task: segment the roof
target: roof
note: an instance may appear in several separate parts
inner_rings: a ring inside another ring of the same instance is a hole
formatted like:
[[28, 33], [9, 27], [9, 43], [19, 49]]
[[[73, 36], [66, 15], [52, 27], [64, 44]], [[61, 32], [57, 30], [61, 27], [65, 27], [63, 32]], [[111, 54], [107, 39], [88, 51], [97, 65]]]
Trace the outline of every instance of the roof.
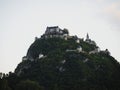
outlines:
[[47, 29], [49, 29], [60, 28], [57, 26], [53, 26], [51, 27], [47, 27]]

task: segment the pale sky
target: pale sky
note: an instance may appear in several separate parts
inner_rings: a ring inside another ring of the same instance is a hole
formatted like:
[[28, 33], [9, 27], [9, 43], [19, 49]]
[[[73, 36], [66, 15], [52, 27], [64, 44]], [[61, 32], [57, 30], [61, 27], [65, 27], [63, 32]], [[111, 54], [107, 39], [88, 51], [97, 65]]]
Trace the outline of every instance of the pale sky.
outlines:
[[29, 47], [33, 42], [34, 41], [34, 37], [39, 37], [44, 33], [47, 26], [54, 26], [58, 25], [61, 29], [66, 28], [70, 31], [70, 35], [76, 35], [81, 38], [85, 38], [87, 31], [89, 34], [91, 39], [95, 41], [96, 41], [97, 45], [103, 50], [107, 48], [111, 53], [111, 55], [117, 59], [120, 63], [120, 10], [120, 0], [0, 0], [0, 42], [1, 40], [0, 47], [0, 72], [2, 72], [6, 73], [10, 71], [14, 71], [14, 70], [18, 64], [22, 61], [22, 57], [25, 56]]

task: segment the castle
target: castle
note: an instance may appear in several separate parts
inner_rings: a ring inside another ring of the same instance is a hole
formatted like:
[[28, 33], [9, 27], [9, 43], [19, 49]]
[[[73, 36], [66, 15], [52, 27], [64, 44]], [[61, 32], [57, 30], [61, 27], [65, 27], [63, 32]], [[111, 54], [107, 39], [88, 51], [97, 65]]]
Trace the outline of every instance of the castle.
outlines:
[[63, 30], [57, 26], [52, 26], [54, 27], [47, 27], [45, 32], [46, 33], [42, 35], [41, 38], [45, 38], [45, 39], [49, 38], [53, 38], [58, 37], [66, 39], [69, 35], [69, 33], [67, 29], [63, 29]]
[[[51, 27], [47, 27], [45, 33], [40, 37], [45, 39], [50, 38], [59, 38], [57, 37], [62, 38], [66, 40], [70, 38], [74, 38], [78, 44], [79, 43], [81, 42], [79, 41], [83, 39], [81, 39], [76, 36], [71, 36], [69, 35], [69, 31], [67, 29], [63, 29], [63, 30], [57, 26], [53, 26]], [[96, 45], [96, 43], [92, 40], [90, 39], [88, 34], [87, 32], [86, 40], [85, 40], [87, 43]], [[36, 38], [37, 40], [37, 37]]]
[[[66, 29], [62, 29], [57, 26], [53, 26], [51, 27], [47, 27], [45, 33], [40, 37], [42, 38], [39, 38], [35, 37], [35, 40], [42, 39], [57, 38], [61, 38], [65, 40], [67, 40], [71, 39], [75, 40], [75, 42], [79, 44], [81, 41], [84, 41], [84, 39], [79, 38], [75, 35], [76, 36], [71, 36], [69, 35], [69, 31]], [[79, 52], [86, 53], [82, 48], [80, 45], [76, 48], [77, 49], [71, 50], [67, 49], [66, 52], [70, 52], [75, 51], [73, 52], [77, 52], [81, 53]], [[97, 46], [96, 45], [95, 41], [94, 41], [89, 38], [89, 34], [87, 33], [86, 37], [85, 42], [89, 44], [93, 45]], [[95, 50], [93, 50], [87, 53], [91, 54], [94, 54], [100, 52], [100, 51], [99, 47], [96, 47]], [[33, 57], [30, 57], [32, 56], [28, 54], [27, 56], [24, 56], [22, 60], [28, 60], [29, 58], [30, 61], [34, 61]], [[40, 53], [38, 58], [41, 59], [39, 58], [44, 58], [45, 56], [41, 53]], [[107, 48], [104, 52], [103, 50], [104, 53], [109, 54], [110, 54]]]

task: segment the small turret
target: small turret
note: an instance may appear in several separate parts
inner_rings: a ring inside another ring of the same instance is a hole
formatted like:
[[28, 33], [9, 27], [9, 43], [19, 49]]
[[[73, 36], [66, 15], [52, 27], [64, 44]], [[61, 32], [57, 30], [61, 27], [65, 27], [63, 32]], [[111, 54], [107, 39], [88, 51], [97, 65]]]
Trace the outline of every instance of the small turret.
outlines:
[[91, 38], [90, 40], [89, 35], [87, 32], [86, 38], [86, 42], [89, 43], [91, 42]]
[[106, 49], [105, 52], [107, 55], [110, 55], [110, 53], [108, 49]]
[[35, 37], [35, 41], [39, 39], [38, 37]]
[[86, 39], [89, 39], [89, 34], [87, 33]]
[[95, 41], [94, 41], [89, 38], [89, 34], [87, 32], [86, 39], [85, 41], [90, 44], [96, 45]]

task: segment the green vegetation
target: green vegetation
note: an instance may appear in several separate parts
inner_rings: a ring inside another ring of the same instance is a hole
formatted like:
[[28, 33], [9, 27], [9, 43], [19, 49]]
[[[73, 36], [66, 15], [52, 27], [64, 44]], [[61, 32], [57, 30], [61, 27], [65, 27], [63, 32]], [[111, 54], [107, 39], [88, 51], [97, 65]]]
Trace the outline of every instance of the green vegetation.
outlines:
[[[0, 90], [120, 90], [120, 65], [113, 57], [108, 54], [101, 52], [93, 54], [89, 54], [89, 51], [91, 51], [98, 47], [96, 45], [92, 45], [83, 41], [79, 42], [81, 43], [76, 43], [74, 39], [75, 38], [73, 38], [66, 40], [58, 38], [50, 38], [48, 39], [39, 39], [34, 42], [30, 47], [27, 54], [34, 58], [34, 61], [27, 60], [20, 63], [15, 70], [15, 73], [11, 73], [7, 76], [2, 77], [2, 79], [0, 79]], [[77, 46], [81, 46], [84, 51], [85, 52], [69, 51], [68, 52], [65, 50], [76, 50]], [[41, 52], [45, 57], [39, 59], [38, 57]]]
[[21, 81], [21, 82], [17, 84], [16, 89], [17, 90], [43, 90], [43, 87], [40, 87], [40, 86], [37, 82], [29, 80], [24, 80], [26, 81]]

